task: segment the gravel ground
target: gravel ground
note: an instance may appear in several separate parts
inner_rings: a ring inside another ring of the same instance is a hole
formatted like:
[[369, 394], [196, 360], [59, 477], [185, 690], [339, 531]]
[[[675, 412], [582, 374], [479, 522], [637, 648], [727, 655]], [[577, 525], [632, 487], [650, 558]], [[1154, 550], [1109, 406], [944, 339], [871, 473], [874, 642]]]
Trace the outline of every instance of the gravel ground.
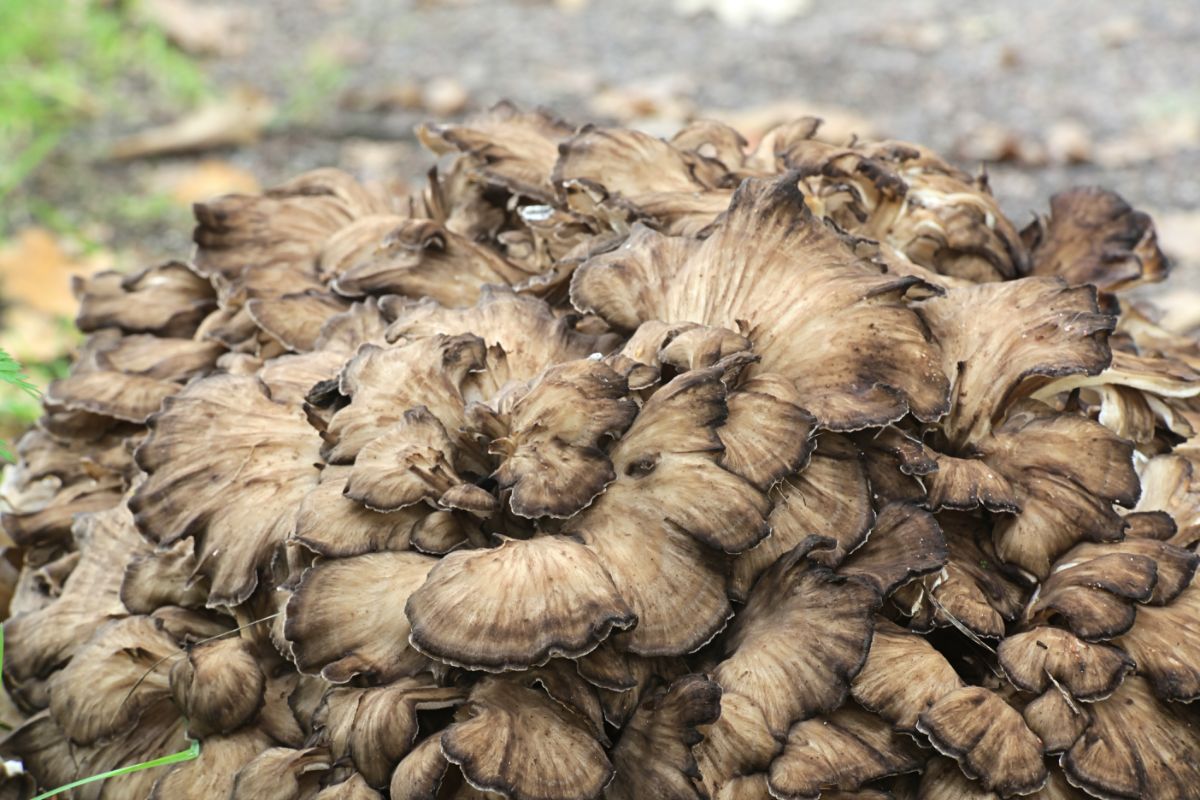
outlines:
[[[785, 100], [856, 115], [868, 121], [873, 133], [926, 143], [968, 166], [1015, 149], [1020, 159], [988, 165], [994, 190], [1005, 208], [1022, 223], [1058, 189], [1093, 182], [1112, 187], [1137, 206], [1168, 213], [1200, 209], [1200, 19], [1195, 0], [1161, 0], [1134, 4], [1117, 0], [1014, 0], [1005, 4], [943, 0], [889, 4], [860, 0], [815, 4], [790, 20], [737, 27], [710, 14], [684, 16], [670, 0], [594, 0], [581, 4], [503, 0], [399, 2], [374, 0], [228, 0], [225, 5], [249, 10], [247, 46], [241, 54], [211, 59], [206, 66], [218, 86], [254, 85], [282, 107], [299, 96], [315, 110], [275, 128], [257, 144], [218, 154], [269, 186], [309, 167], [335, 164], [363, 174], [386, 169], [413, 178], [431, 163], [412, 137], [412, 125], [431, 116], [427, 110], [360, 110], [365, 99], [385, 97], [409, 84], [450, 77], [466, 90], [471, 111], [506, 97], [520, 104], [547, 106], [576, 122], [597, 117], [595, 99], [607, 89], [640, 86], [658, 98], [645, 127], [667, 134], [683, 112], [752, 107]], [[87, 208], [115, 192], [144, 192], [146, 175], [178, 159], [86, 167], [42, 180], [34, 190], [65, 207]], [[187, 233], [175, 228], [154, 233], [115, 231], [115, 241], [134, 234], [155, 250], [184, 247]], [[1061, 156], [1037, 165], [1048, 141], [1084, 163], [1065, 163]], [[102, 138], [123, 132], [117, 122], [101, 120], [86, 136]], [[1080, 130], [1056, 145], [1064, 125]]]

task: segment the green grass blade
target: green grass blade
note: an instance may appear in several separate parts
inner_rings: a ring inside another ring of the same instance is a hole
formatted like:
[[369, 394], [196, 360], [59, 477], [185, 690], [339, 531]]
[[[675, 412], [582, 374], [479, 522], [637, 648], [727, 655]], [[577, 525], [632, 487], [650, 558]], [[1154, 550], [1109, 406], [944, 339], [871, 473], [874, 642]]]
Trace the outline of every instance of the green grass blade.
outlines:
[[190, 740], [189, 749], [138, 764], [123, 767], [75, 781], [36, 796], [31, 800], [45, 800], [66, 791], [89, 783], [123, 775], [146, 769], [170, 765], [187, 761], [197, 758], [200, 753], [200, 742], [196, 740]]

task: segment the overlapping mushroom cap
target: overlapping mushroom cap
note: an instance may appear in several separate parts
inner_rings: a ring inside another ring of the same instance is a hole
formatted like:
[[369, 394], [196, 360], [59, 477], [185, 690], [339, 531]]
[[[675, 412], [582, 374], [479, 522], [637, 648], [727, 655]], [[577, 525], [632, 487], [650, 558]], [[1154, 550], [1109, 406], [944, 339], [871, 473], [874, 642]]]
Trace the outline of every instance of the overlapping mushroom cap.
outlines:
[[178, 749], [185, 734], [201, 741], [199, 760], [91, 785], [85, 797], [406, 798], [759, 800], [828, 797], [1200, 797], [1200, 589], [1194, 581], [1200, 541], [1200, 487], [1196, 480], [1200, 350], [1110, 294], [1166, 274], [1149, 219], [1102, 190], [1071, 190], [1019, 235], [985, 186], [922, 148], [897, 142], [824, 144], [811, 119], [780, 126], [751, 151], [731, 128], [698, 121], [667, 142], [636, 131], [573, 126], [504, 104], [476, 122], [422, 128], [422, 141], [454, 159], [413, 197], [385, 197], [332, 170], [314, 172], [260, 197], [229, 197], [198, 207], [195, 260], [82, 282], [80, 327], [91, 334], [71, 375], [47, 391], [45, 418], [20, 444], [4, 523], [23, 566], [10, 593], [6, 687], [24, 721], [2, 744], [46, 787]]

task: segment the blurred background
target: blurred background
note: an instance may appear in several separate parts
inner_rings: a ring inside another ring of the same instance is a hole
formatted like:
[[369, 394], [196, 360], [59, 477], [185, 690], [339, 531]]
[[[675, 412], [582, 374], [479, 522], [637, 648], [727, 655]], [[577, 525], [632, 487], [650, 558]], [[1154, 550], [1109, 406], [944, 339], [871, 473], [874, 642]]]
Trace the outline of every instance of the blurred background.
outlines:
[[[825, 138], [892, 137], [927, 143], [969, 170], [984, 164], [1003, 208], [1022, 226], [1061, 188], [1101, 183], [1155, 216], [1162, 246], [1177, 263], [1176, 280], [1154, 297], [1170, 314], [1200, 311], [1200, 26], [1198, 0], [1011, 0], [1007, 3], [921, 0], [899, 3], [799, 0], [0, 0], [0, 347], [21, 360], [39, 387], [63, 371], [72, 346], [70, 275], [112, 268], [127, 270], [190, 253], [190, 203], [229, 191], [258, 191], [311, 167], [337, 165], [364, 180], [402, 186], [418, 181], [433, 161], [414, 140], [413, 125], [423, 120], [461, 118], [507, 97], [521, 105], [543, 105], [572, 121], [619, 122], [665, 136], [698, 115], [725, 119], [753, 139], [778, 121], [810, 113], [826, 118]], [[15, 390], [0, 393], [0, 438], [6, 438], [38, 414], [36, 401]]]

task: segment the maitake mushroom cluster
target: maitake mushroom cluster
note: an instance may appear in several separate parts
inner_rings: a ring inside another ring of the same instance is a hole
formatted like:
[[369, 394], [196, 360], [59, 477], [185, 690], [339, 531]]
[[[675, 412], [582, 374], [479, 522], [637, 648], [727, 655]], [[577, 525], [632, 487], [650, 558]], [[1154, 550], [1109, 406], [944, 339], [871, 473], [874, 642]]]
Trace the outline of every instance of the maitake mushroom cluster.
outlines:
[[1081, 188], [1055, 196], [1050, 213], [1019, 231], [1001, 212], [986, 185], [923, 148], [897, 142], [828, 144], [808, 119], [774, 129], [753, 148], [726, 125], [696, 122], [667, 142], [632, 130], [579, 127], [503, 105], [468, 125], [424, 127], [421, 140], [450, 160], [417, 195], [385, 198], [336, 171], [318, 170], [260, 196], [231, 196], [198, 206], [194, 260], [81, 281], [79, 327], [90, 334], [71, 375], [49, 387], [44, 418], [22, 441], [5, 489], [15, 508], [3, 521], [21, 564], [11, 595], [4, 682], [24, 721], [2, 744], [45, 788], [181, 749], [186, 734], [201, 741], [199, 760], [83, 786], [75, 797], [248, 800], [494, 798], [542, 800], [901, 798], [1200, 798], [1200, 597], [1195, 575], [1200, 534], [1200, 349], [1123, 302], [1116, 293], [1166, 274], [1150, 220], [1108, 191]]

